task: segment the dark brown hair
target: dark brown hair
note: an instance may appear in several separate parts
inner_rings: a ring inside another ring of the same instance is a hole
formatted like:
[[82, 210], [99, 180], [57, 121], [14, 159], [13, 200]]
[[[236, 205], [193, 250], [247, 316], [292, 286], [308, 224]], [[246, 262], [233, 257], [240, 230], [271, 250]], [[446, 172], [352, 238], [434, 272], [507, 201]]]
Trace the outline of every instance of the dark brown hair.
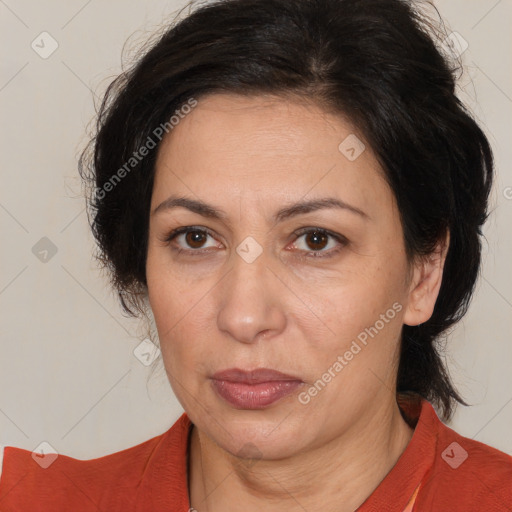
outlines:
[[[455, 400], [464, 403], [452, 385], [440, 355], [440, 337], [466, 313], [481, 263], [481, 228], [487, 216], [487, 203], [493, 177], [493, 156], [486, 136], [456, 96], [456, 69], [434, 43], [429, 19], [404, 0], [219, 0], [197, 7], [190, 15], [169, 27], [156, 43], [109, 87], [99, 111], [96, 135], [80, 159], [80, 173], [89, 187], [89, 219], [99, 247], [98, 256], [108, 270], [126, 312], [134, 316], [140, 312], [140, 299], [147, 293], [145, 272], [150, 204], [158, 144], [154, 131], [180, 112], [180, 107], [209, 93], [226, 92], [248, 95], [267, 94], [304, 97], [348, 118], [355, 124], [376, 153], [396, 198], [401, 216], [408, 258], [429, 254], [449, 229], [450, 241], [441, 288], [432, 318], [420, 326], [403, 326], [397, 392], [415, 392], [439, 406], [443, 418], [449, 419]], [[151, 138], [157, 147], [140, 159], [130, 160]], [[126, 172], [114, 183], [111, 178], [124, 166]]]

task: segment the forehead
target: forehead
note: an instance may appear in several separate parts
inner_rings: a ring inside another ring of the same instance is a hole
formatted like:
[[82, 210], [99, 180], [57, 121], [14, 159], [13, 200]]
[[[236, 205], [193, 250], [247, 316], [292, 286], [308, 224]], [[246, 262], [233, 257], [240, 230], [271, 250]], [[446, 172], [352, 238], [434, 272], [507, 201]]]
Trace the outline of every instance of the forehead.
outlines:
[[289, 158], [295, 155], [305, 156], [321, 154], [337, 154], [337, 145], [333, 145], [344, 133], [348, 135], [355, 131], [354, 127], [339, 115], [329, 114], [312, 102], [292, 100], [274, 96], [242, 96], [231, 94], [213, 94], [200, 99], [197, 106], [187, 115], [180, 122], [163, 141], [162, 150], [165, 151], [165, 146], [186, 146], [187, 150], [192, 146], [201, 144], [201, 151], [219, 155], [227, 158], [232, 154], [235, 158], [243, 148], [247, 155], [262, 158]]
[[228, 194], [237, 193], [249, 197], [263, 194], [270, 200], [282, 201], [338, 190], [346, 200], [357, 201], [361, 207], [371, 203], [388, 188], [378, 164], [368, 144], [364, 144], [364, 150], [355, 160], [349, 160], [340, 148], [346, 140], [360, 142], [361, 146], [354, 148], [359, 151], [363, 146], [362, 137], [351, 123], [340, 115], [330, 114], [314, 103], [267, 96], [254, 96], [248, 97], [229, 94], [213, 94], [198, 100], [197, 106], [185, 116], [162, 141], [157, 160], [153, 202], [165, 199], [166, 193], [177, 192], [201, 197], [205, 195], [223, 198]]

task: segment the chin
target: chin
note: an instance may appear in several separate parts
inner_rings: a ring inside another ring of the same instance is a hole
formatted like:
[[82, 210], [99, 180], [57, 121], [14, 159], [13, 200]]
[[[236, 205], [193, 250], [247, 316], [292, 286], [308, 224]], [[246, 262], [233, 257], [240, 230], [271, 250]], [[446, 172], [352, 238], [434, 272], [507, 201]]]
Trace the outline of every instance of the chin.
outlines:
[[197, 423], [198, 428], [215, 441], [221, 448], [235, 456], [253, 460], [261, 459], [274, 460], [286, 458], [298, 452], [302, 446], [308, 444], [307, 440], [302, 438], [308, 433], [302, 426], [304, 422], [291, 412], [289, 408], [278, 408], [255, 410], [232, 410], [228, 412], [224, 410], [218, 410], [213, 414], [213, 409], [209, 408], [210, 416], [215, 413], [215, 417], [203, 417], [201, 423]]

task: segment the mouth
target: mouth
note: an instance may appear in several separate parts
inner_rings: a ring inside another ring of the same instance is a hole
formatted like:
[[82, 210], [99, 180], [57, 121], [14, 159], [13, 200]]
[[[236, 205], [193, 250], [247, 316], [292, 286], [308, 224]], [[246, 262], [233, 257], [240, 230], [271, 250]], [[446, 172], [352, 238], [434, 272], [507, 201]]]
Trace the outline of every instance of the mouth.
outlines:
[[262, 368], [250, 371], [234, 368], [215, 373], [212, 378], [212, 386], [218, 395], [236, 409], [262, 409], [267, 407], [295, 391], [305, 383], [300, 378], [270, 369]]

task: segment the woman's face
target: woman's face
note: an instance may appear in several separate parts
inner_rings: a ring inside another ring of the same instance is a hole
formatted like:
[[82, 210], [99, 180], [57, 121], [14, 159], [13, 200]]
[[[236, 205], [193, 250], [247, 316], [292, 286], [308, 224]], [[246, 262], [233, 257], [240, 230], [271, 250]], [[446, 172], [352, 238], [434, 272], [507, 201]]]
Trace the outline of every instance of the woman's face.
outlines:
[[[157, 326], [164, 363], [172, 388], [194, 424], [232, 455], [248, 448], [270, 460], [318, 447], [344, 434], [365, 428], [377, 410], [394, 402], [400, 328], [414, 307], [400, 219], [394, 197], [368, 144], [364, 149], [351, 124], [314, 106], [273, 98], [214, 94], [199, 100], [198, 105], [175, 126], [159, 149], [151, 208], [147, 269], [149, 298]], [[261, 373], [256, 385], [247, 374], [221, 371], [237, 369], [247, 372], [264, 368], [284, 373], [290, 377]], [[172, 205], [167, 199], [186, 198], [202, 209]], [[165, 242], [171, 231], [185, 227], [191, 229]], [[310, 208], [293, 206], [323, 200]]]

